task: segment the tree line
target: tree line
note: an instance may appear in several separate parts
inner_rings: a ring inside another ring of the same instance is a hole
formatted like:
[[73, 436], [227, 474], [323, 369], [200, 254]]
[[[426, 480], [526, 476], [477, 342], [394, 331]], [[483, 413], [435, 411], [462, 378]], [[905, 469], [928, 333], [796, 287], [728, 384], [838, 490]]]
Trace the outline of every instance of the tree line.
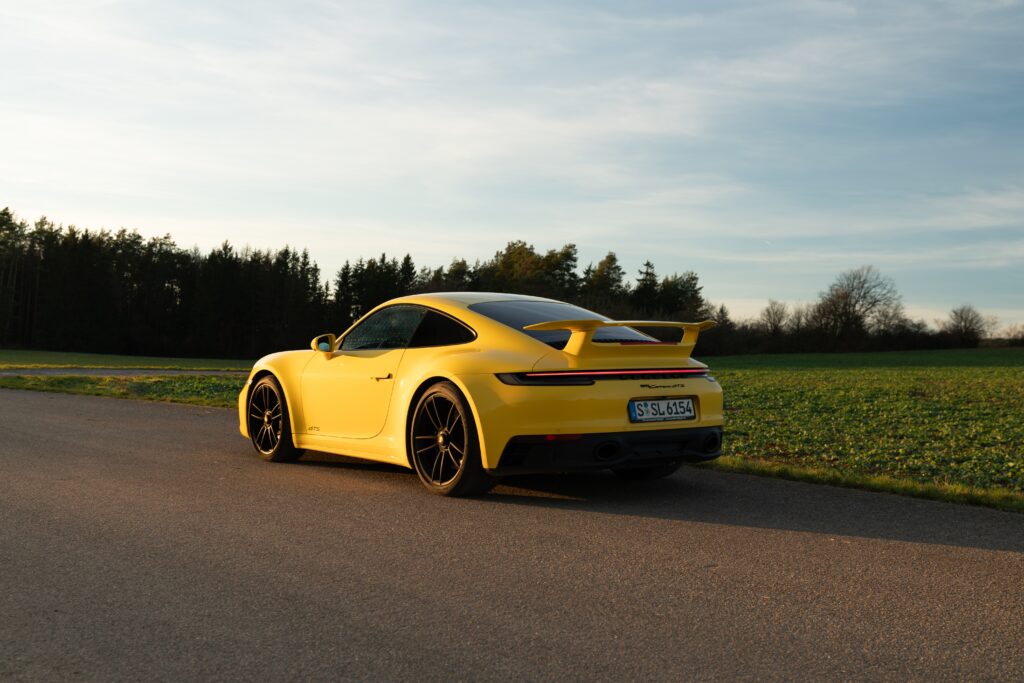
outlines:
[[726, 307], [707, 300], [696, 272], [659, 276], [650, 260], [630, 279], [613, 252], [580, 270], [577, 248], [572, 243], [543, 253], [523, 241], [513, 241], [489, 259], [472, 263], [457, 257], [447, 267], [417, 268], [411, 257], [375, 257], [346, 262], [333, 277], [324, 277], [306, 250], [236, 248], [226, 242], [207, 253], [178, 246], [169, 235], [145, 239], [136, 231], [84, 230], [61, 226], [43, 218], [30, 225], [5, 208], [0, 213], [0, 345], [21, 348], [133, 354], [248, 358], [284, 348], [302, 348], [315, 333], [342, 330], [375, 305], [397, 296], [429, 291], [493, 291], [532, 294], [572, 302], [619, 319], [719, 320], [719, 327], [702, 337], [701, 354], [793, 351], [932, 348], [977, 345], [988, 323], [971, 307], [962, 307], [937, 331], [906, 317], [894, 284], [870, 266], [842, 273], [814, 304], [793, 309], [772, 300], [757, 320], [733, 321]]

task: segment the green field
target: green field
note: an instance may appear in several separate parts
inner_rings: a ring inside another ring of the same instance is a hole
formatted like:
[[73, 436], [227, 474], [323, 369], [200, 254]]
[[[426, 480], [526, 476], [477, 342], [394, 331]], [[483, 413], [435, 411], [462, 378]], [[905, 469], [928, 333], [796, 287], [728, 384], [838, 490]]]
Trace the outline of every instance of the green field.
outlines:
[[[1024, 349], [985, 349], [975, 350], [832, 355], [818, 354], [707, 358], [726, 395], [726, 446], [717, 467], [804, 479], [1024, 510]], [[212, 376], [147, 377], [0, 377], [0, 387], [74, 392], [232, 407], [243, 379]], [[163, 367], [178, 360], [148, 359]], [[191, 361], [195, 364], [173, 367], [198, 367], [205, 361]]]
[[715, 372], [726, 393], [727, 463], [739, 469], [761, 466], [769, 470], [781, 466], [826, 470], [841, 479], [886, 479], [938, 486], [951, 491], [973, 489], [1024, 493], [1024, 353], [1018, 351], [993, 354], [999, 365], [979, 365], [976, 358], [962, 353], [949, 353], [945, 364], [877, 367], [798, 365], [787, 367], [726, 369], [726, 362]]
[[714, 369], [738, 370], [743, 369], [787, 369], [798, 370], [813, 369], [834, 370], [845, 369], [979, 367], [1024, 369], [1024, 347], [1005, 347], [998, 348], [960, 349], [924, 351], [898, 351], [863, 353], [784, 354], [707, 357], [701, 359]]
[[0, 370], [28, 368], [115, 368], [213, 370], [250, 370], [254, 361], [237, 360], [132, 356], [100, 354], [0, 349]]
[[22, 375], [18, 376], [0, 376], [0, 388], [19, 389], [116, 397], [121, 398], [162, 401], [219, 407], [233, 407], [246, 377], [198, 375], [150, 376], [85, 376], [53, 375], [41, 376]]

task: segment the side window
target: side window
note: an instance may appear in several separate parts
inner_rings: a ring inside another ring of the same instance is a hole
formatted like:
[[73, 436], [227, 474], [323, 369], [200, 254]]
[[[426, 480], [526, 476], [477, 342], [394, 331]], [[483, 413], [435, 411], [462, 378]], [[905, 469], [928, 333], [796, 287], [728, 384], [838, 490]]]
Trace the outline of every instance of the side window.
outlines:
[[468, 343], [474, 339], [475, 335], [468, 327], [445, 315], [432, 311], [427, 312], [411, 340], [409, 347], [424, 347], [450, 345]]
[[406, 347], [427, 311], [419, 306], [397, 305], [382, 309], [370, 316], [345, 336], [341, 349], [346, 350], [371, 349], [394, 349]]

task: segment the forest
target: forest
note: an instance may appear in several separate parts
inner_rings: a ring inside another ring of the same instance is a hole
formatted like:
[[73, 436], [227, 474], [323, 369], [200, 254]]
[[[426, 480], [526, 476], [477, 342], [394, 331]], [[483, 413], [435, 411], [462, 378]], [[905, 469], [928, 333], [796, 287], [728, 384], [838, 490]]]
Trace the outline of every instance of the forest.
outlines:
[[581, 269], [575, 244], [542, 252], [522, 241], [511, 241], [490, 259], [471, 263], [456, 256], [447, 267], [417, 267], [411, 257], [378, 256], [347, 261], [333, 276], [325, 276], [307, 251], [285, 246], [275, 251], [235, 247], [226, 242], [207, 253], [178, 246], [170, 235], [145, 239], [136, 231], [89, 230], [55, 224], [43, 217], [31, 225], [6, 208], [0, 211], [0, 347], [148, 355], [254, 358], [275, 350], [304, 347], [316, 333], [345, 330], [354, 320], [383, 301], [410, 293], [444, 291], [489, 291], [531, 294], [572, 302], [617, 319], [717, 320], [719, 326], [701, 337], [700, 355], [818, 351], [851, 351], [975, 347], [992, 324], [971, 306], [960, 306], [936, 329], [907, 317], [893, 281], [869, 265], [840, 273], [812, 304], [794, 308], [771, 299], [756, 319], [733, 321], [725, 305], [711, 303], [694, 271], [659, 276], [650, 260], [631, 278], [613, 252]]

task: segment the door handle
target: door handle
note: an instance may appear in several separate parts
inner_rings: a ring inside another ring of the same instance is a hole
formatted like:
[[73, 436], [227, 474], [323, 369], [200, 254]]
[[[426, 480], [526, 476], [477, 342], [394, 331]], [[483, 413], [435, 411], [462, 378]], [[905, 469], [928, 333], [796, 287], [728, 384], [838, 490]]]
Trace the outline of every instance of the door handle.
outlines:
[[392, 373], [388, 373], [387, 375], [383, 376], [374, 376], [373, 379], [378, 382], [392, 379]]

